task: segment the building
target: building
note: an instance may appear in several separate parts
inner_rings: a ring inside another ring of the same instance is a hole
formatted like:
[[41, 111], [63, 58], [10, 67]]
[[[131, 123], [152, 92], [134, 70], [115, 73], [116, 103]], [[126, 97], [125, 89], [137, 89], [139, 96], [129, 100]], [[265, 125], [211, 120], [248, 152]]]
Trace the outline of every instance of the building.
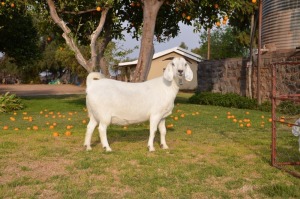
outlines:
[[[166, 58], [173, 57], [182, 57], [190, 61], [192, 63], [189, 63], [190, 66], [194, 74], [194, 79], [190, 82], [184, 82], [184, 84], [179, 88], [182, 90], [196, 90], [197, 88], [197, 73], [198, 65], [202, 60], [201, 56], [179, 47], [175, 47], [167, 50], [156, 53], [153, 56], [152, 64], [151, 65], [147, 79], [147, 80], [151, 80], [152, 79], [163, 75], [163, 72], [165, 68], [170, 61], [171, 60], [165, 60]], [[126, 81], [130, 81], [133, 75], [133, 73], [137, 64], [137, 60], [133, 60], [135, 61], [119, 63], [119, 67], [123, 69], [122, 71], [129, 71]]]

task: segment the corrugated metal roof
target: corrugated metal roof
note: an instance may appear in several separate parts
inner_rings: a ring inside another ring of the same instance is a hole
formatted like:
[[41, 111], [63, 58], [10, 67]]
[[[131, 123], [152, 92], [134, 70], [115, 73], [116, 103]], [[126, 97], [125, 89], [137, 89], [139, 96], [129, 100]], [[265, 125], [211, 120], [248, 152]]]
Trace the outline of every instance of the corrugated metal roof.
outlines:
[[[188, 58], [193, 60], [197, 62], [199, 62], [203, 60], [200, 55], [196, 54], [192, 52], [179, 47], [176, 47], [163, 51], [156, 53], [153, 56], [153, 60], [170, 53], [173, 52], [175, 52], [183, 56], [188, 57]], [[123, 62], [118, 64], [119, 66], [136, 65], [138, 60], [134, 60], [134, 61], [127, 62]]]
[[262, 27], [262, 45], [271, 44], [275, 44], [277, 49], [294, 49], [300, 45], [300, 24], [299, 26], [300, 18], [300, 0], [264, 0], [263, 3], [262, 20], [263, 18]]

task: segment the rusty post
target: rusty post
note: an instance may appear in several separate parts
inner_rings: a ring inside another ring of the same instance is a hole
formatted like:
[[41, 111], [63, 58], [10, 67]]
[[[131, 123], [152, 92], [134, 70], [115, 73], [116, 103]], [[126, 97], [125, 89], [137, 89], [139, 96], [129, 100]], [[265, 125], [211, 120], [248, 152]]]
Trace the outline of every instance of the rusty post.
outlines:
[[272, 64], [272, 94], [271, 98], [272, 102], [272, 142], [271, 146], [272, 150], [271, 159], [271, 165], [274, 166], [275, 166], [276, 162], [276, 127], [276, 64]]

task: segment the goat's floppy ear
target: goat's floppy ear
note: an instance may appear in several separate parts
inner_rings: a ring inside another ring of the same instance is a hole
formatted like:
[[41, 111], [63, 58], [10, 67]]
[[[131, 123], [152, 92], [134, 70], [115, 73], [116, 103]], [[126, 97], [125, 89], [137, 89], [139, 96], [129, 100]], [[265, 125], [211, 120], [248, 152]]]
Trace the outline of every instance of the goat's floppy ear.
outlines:
[[185, 79], [188, 81], [192, 81], [193, 77], [193, 73], [189, 65], [187, 63], [185, 73]]
[[169, 63], [165, 69], [165, 70], [163, 74], [164, 79], [166, 79], [168, 81], [172, 81], [173, 79], [174, 74], [173, 73], [173, 69], [171, 63], [173, 62]]

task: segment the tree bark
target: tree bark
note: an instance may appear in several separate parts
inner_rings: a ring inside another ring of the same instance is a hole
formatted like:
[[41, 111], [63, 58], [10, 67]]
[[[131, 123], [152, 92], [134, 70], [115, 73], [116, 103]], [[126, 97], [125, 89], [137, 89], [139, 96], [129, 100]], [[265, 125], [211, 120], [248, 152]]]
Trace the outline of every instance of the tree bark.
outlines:
[[158, 12], [164, 1], [162, 0], [144, 0], [143, 15], [143, 22], [142, 37], [139, 56], [138, 61], [133, 78], [134, 83], [135, 82], [142, 82], [146, 80], [148, 75], [148, 74], [151, 64], [154, 52], [153, 40], [156, 21], [157, 16]]

